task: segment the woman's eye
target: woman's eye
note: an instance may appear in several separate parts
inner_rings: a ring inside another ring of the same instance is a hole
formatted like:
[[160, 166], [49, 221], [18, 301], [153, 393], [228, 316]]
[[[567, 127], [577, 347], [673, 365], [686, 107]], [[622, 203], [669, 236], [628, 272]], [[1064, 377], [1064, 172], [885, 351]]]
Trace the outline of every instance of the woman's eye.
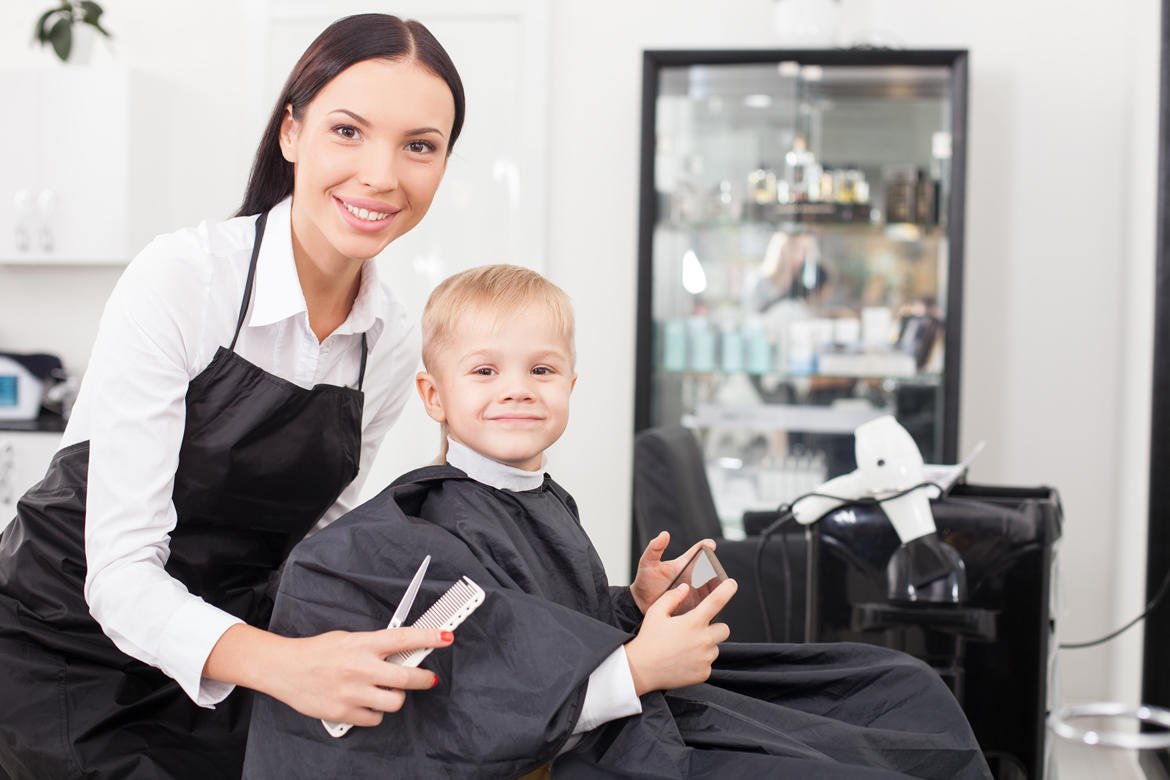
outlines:
[[360, 131], [355, 127], [348, 125], [342, 125], [334, 128], [335, 133], [348, 140], [356, 140], [360, 138]]
[[423, 153], [430, 152], [435, 150], [435, 146], [428, 141], [418, 140], [407, 143], [407, 149], [413, 153]]

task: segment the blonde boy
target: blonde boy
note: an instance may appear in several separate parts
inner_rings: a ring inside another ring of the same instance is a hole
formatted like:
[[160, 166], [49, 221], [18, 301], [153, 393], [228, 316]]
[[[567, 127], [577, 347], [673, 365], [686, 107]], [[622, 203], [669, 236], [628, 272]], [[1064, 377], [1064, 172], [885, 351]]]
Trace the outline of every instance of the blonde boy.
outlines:
[[723, 645], [728, 628], [711, 620], [736, 590], [732, 579], [713, 589], [667, 588], [695, 547], [673, 562], [660, 560], [669, 538], [663, 533], [643, 553], [633, 586], [612, 588], [568, 493], [544, 472], [545, 451], [564, 431], [575, 380], [572, 309], [564, 292], [534, 272], [513, 266], [487, 266], [456, 275], [435, 289], [423, 317], [424, 365], [416, 384], [429, 415], [445, 426], [446, 462], [410, 472], [376, 497], [298, 546], [282, 579], [271, 626], [294, 634], [385, 625], [423, 555], [433, 556], [411, 620], [453, 581], [466, 576], [486, 590], [484, 603], [456, 630], [454, 644], [434, 651], [424, 663], [440, 682], [424, 695], [409, 695], [401, 710], [373, 728], [358, 728], [333, 741], [319, 724], [268, 698], [256, 701], [248, 751], [264, 752], [268, 765], [295, 768], [298, 776], [516, 778], [548, 765], [553, 777], [877, 777], [988, 778], [985, 765], [959, 707], [937, 674], [908, 655], [865, 645]]

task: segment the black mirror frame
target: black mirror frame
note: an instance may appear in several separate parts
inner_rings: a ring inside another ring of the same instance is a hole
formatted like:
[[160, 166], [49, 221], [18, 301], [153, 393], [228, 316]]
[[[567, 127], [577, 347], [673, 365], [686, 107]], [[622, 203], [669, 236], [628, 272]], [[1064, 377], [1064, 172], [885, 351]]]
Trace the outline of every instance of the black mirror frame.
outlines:
[[[1160, 65], [1156, 248], [1154, 289], [1155, 299], [1153, 345], [1148, 534], [1146, 600], [1154, 598], [1170, 568], [1170, 459], [1170, 0], [1162, 0]], [[1165, 603], [1161, 604], [1146, 617], [1144, 632], [1142, 699], [1143, 703], [1170, 707], [1170, 613]], [[1142, 763], [1151, 762], [1170, 775], [1170, 755], [1165, 751], [1142, 751]]]

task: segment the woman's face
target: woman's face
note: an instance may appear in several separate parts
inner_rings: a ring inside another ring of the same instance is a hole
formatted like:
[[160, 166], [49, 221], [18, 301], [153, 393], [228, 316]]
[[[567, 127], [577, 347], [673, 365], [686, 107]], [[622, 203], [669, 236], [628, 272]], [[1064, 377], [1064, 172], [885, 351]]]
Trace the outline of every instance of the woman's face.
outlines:
[[294, 248], [325, 268], [371, 257], [416, 225], [428, 210], [445, 170], [449, 138], [454, 119], [454, 98], [445, 81], [412, 60], [377, 60], [360, 61], [341, 72], [311, 100], [298, 122], [287, 109], [279, 140], [285, 158], [294, 165], [295, 179], [292, 209]]

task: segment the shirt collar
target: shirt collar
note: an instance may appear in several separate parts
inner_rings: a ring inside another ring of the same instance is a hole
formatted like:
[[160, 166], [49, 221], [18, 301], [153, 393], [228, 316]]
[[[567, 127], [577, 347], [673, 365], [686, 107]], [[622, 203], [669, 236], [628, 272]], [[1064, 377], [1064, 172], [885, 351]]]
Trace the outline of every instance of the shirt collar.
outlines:
[[541, 470], [531, 471], [516, 468], [487, 457], [448, 437], [447, 463], [461, 470], [473, 479], [496, 489], [518, 492], [536, 489], [542, 486], [544, 481], [544, 467], [547, 461], [547, 456], [542, 454]]
[[[307, 307], [296, 270], [291, 237], [291, 195], [271, 208], [258, 257], [249, 327], [262, 327], [303, 314], [307, 317]], [[375, 260], [371, 258], [363, 261], [358, 293], [348, 317], [336, 330], [336, 334], [351, 334], [366, 333], [369, 349], [373, 347], [385, 326], [383, 313], [390, 307], [387, 295], [379, 279]]]

